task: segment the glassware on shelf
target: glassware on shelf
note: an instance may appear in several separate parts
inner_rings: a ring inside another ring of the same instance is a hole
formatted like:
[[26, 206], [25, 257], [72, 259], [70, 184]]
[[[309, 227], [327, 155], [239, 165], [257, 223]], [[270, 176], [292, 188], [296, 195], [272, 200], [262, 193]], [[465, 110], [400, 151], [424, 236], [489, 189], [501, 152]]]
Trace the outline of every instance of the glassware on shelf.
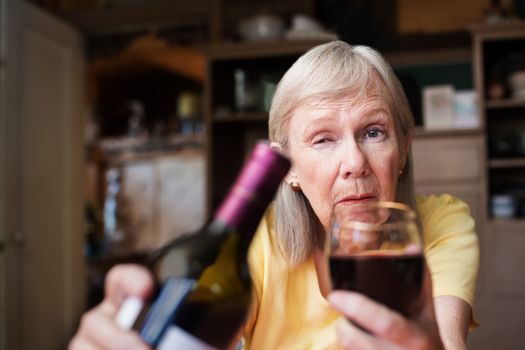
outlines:
[[257, 109], [258, 103], [258, 97], [259, 93], [258, 88], [258, 84], [254, 82], [253, 76], [252, 78], [245, 69], [237, 68], [234, 72], [234, 87], [235, 107], [236, 111], [240, 112], [253, 111]]
[[203, 128], [202, 117], [202, 99], [200, 95], [192, 91], [187, 91], [179, 94], [177, 101], [177, 114], [180, 124], [179, 131], [181, 134], [188, 135], [195, 134], [201, 132]]
[[494, 194], [491, 198], [491, 204], [492, 214], [494, 218], [499, 219], [509, 219], [515, 217], [517, 206], [516, 199], [512, 195], [508, 194]]

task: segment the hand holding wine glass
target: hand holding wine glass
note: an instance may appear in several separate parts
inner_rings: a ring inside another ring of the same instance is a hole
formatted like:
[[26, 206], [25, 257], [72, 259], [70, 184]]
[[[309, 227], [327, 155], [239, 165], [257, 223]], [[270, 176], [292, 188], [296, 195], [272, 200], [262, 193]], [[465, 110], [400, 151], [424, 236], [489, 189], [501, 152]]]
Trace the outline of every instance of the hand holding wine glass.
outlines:
[[328, 254], [332, 289], [352, 290], [363, 294], [397, 311], [406, 316], [416, 313], [419, 308], [423, 274], [423, 258], [420, 233], [417, 225], [415, 212], [403, 204], [390, 202], [371, 202], [369, 203], [339, 207], [334, 211], [331, 230], [328, 235], [328, 240], [326, 249]]
[[345, 348], [360, 348], [360, 346], [376, 348], [389, 348], [393, 345], [405, 348], [419, 348], [423, 343], [437, 349], [442, 347], [435, 320], [431, 291], [431, 281], [424, 262], [421, 235], [414, 211], [404, 204], [389, 202], [372, 202], [363, 204], [341, 207], [334, 211], [331, 228], [326, 237], [325, 251], [329, 265], [332, 292], [328, 298], [332, 305], [347, 318], [341, 322], [338, 328], [339, 343]]

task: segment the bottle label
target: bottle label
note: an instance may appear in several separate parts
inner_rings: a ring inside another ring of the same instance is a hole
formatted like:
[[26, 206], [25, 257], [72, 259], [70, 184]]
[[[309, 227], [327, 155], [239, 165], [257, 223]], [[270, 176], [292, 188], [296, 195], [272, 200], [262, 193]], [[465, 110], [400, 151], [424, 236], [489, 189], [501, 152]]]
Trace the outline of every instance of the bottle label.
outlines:
[[128, 297], [123, 303], [120, 308], [116, 318], [116, 322], [118, 326], [122, 329], [126, 330], [130, 330], [136, 321], [144, 305], [144, 303], [140, 298], [136, 297]]
[[193, 350], [218, 350], [218, 349], [209, 345], [178, 327], [174, 326], [170, 326], [166, 331], [164, 335], [157, 348], [157, 350], [172, 350], [176, 349]]

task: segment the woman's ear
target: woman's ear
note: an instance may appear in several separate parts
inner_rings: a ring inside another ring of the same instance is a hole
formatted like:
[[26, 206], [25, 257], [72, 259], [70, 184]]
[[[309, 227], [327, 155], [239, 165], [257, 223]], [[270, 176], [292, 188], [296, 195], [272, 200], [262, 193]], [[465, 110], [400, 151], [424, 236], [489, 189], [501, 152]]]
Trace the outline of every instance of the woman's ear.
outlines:
[[408, 160], [408, 159], [410, 152], [411, 146], [413, 139], [413, 133], [414, 132], [410, 131], [406, 134], [402, 147], [403, 147], [403, 150], [402, 169], [404, 169]]
[[294, 170], [294, 167], [292, 166], [289, 171], [284, 180], [287, 184], [292, 184], [290, 183], [294, 182], [301, 184], [300, 183], [298, 180], [297, 176]]
[[273, 141], [270, 143], [270, 147], [273, 149], [276, 149], [280, 151], [282, 153], [283, 153], [283, 149], [282, 145], [278, 142]]

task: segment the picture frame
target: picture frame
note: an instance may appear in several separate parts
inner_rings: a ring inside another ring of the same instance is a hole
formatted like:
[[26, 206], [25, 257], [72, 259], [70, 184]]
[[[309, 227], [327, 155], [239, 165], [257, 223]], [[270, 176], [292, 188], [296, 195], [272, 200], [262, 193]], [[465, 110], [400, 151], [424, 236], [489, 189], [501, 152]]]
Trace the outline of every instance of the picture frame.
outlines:
[[449, 129], [454, 127], [454, 87], [448, 84], [446, 85], [440, 85], [428, 86], [423, 88], [423, 124], [425, 129], [430, 130]]
[[475, 90], [456, 90], [454, 94], [454, 127], [458, 129], [477, 129], [481, 127], [480, 113], [479, 108], [479, 99]]

